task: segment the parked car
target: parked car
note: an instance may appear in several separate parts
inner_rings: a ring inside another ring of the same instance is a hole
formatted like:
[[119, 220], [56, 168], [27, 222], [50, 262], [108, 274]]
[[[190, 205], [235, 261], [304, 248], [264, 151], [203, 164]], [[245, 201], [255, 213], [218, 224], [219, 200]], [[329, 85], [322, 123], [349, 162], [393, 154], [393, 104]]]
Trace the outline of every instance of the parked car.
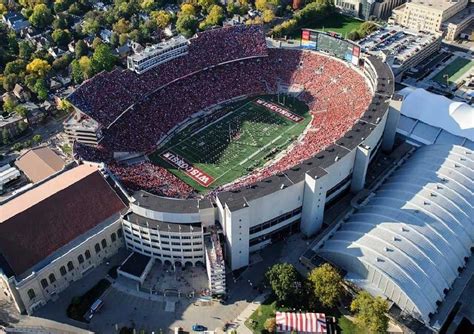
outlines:
[[207, 327], [197, 324], [195, 324], [192, 326], [192, 330], [198, 332], [202, 332], [207, 330]]

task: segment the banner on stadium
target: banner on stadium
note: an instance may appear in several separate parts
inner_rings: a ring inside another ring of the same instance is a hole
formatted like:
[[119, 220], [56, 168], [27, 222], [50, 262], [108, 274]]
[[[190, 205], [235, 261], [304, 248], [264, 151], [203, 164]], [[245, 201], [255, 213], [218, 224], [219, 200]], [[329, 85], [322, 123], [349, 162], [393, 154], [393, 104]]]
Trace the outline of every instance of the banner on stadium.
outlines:
[[276, 312], [276, 318], [277, 332], [290, 332], [295, 331], [299, 333], [305, 333], [322, 334], [327, 333], [327, 328], [325, 314], [323, 313], [303, 313], [281, 312]]
[[297, 123], [302, 121], [304, 118], [300, 116], [291, 112], [287, 109], [281, 107], [275, 104], [261, 99], [257, 99], [255, 102], [258, 104], [263, 106], [269, 110], [273, 112], [277, 113], [286, 118], [292, 121]]
[[161, 157], [172, 165], [185, 172], [186, 176], [187, 175], [204, 187], [207, 187], [214, 182], [214, 178], [197, 168], [180, 156], [170, 151], [165, 151], [167, 152], [161, 154]]

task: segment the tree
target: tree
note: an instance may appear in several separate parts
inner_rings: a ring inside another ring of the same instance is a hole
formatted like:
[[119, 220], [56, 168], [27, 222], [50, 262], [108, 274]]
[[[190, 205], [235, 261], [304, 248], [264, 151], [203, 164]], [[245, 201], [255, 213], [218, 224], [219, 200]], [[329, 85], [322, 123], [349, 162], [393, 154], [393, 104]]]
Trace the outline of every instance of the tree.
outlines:
[[92, 61], [89, 57], [85, 56], [84, 56], [79, 59], [78, 63], [80, 67], [81, 72], [83, 79], [87, 79], [91, 78], [94, 74], [94, 70], [93, 68]]
[[34, 49], [30, 42], [25, 40], [21, 41], [20, 41], [18, 45], [19, 49], [19, 57], [24, 60], [27, 61], [29, 60], [32, 55], [34, 51]]
[[164, 29], [165, 28], [170, 24], [171, 20], [171, 15], [167, 12], [163, 10], [158, 11], [152, 12], [152, 16], [156, 21], [157, 25], [160, 29]]
[[347, 38], [351, 40], [355, 41], [360, 39], [360, 35], [358, 31], [357, 30], [353, 30], [351, 31], [347, 34]]
[[26, 117], [27, 115], [27, 111], [26, 107], [25, 107], [22, 105], [18, 105], [14, 108], [14, 112], [18, 115], [22, 117]]
[[6, 97], [3, 104], [3, 109], [4, 111], [9, 113], [13, 112], [15, 108], [17, 105], [17, 103], [15, 99], [8, 97]]
[[367, 22], [364, 22], [360, 25], [358, 30], [361, 37], [364, 37], [369, 34], [373, 32], [378, 29], [377, 25], [373, 22], [369, 21], [365, 21]]
[[141, 8], [146, 12], [150, 12], [155, 9], [159, 5], [158, 1], [152, 0], [143, 0], [140, 5]]
[[43, 100], [44, 102], [48, 96], [48, 89], [46, 85], [46, 83], [44, 79], [41, 78], [37, 80], [34, 86], [33, 91], [36, 93], [39, 100]]
[[62, 71], [68, 68], [69, 64], [71, 63], [72, 57], [70, 54], [64, 54], [64, 55], [54, 60], [52, 64], [52, 68], [56, 71]]
[[108, 45], [102, 44], [95, 49], [92, 58], [92, 67], [96, 73], [104, 70], [109, 71], [112, 69], [116, 61], [116, 57], [112, 53], [112, 51]]
[[53, 16], [50, 9], [45, 5], [47, 4], [38, 4], [33, 7], [33, 12], [29, 18], [30, 23], [34, 26], [39, 28], [43, 28], [50, 24], [51, 24], [52, 20], [53, 20]]
[[82, 29], [85, 34], [92, 35], [97, 35], [101, 28], [101, 23], [95, 18], [89, 18], [85, 20], [83, 24]]
[[178, 16], [195, 16], [196, 14], [196, 9], [192, 4], [188, 3], [183, 3], [181, 6], [180, 11], [178, 14]]
[[119, 34], [122, 34], [130, 32], [131, 28], [130, 22], [129, 21], [122, 18], [121, 17], [113, 26], [113, 31], [114, 31]]
[[388, 311], [388, 305], [387, 301], [378, 296], [374, 298], [367, 291], [361, 291], [352, 302], [350, 307], [352, 312], [355, 312], [355, 322], [359, 327], [368, 329], [371, 333], [386, 333], [388, 326], [388, 317], [385, 315]]
[[15, 85], [18, 81], [18, 76], [15, 74], [10, 74], [3, 77], [3, 88], [7, 91], [11, 91], [13, 90]]
[[276, 329], [277, 326], [275, 316], [268, 318], [265, 321], [264, 326], [265, 330], [269, 333], [274, 333]]
[[8, 10], [6, 6], [2, 3], [0, 3], [0, 15], [1, 15], [7, 12]]
[[225, 15], [224, 10], [221, 6], [217, 5], [213, 5], [213, 6], [209, 12], [205, 20], [200, 23], [199, 28], [203, 30], [209, 27], [213, 26], [220, 25], [225, 18]]
[[298, 278], [298, 275], [293, 265], [286, 263], [280, 263], [272, 266], [267, 272], [265, 276], [271, 286], [273, 291], [277, 298], [280, 303], [289, 303], [294, 302], [298, 294], [298, 290], [301, 283]]
[[102, 42], [101, 38], [97, 37], [95, 37], [92, 43], [92, 48], [95, 50], [98, 46], [103, 44], [103, 40]]
[[269, 9], [265, 9], [267, 10], [264, 10], [262, 15], [263, 21], [264, 23], [268, 23], [272, 21], [275, 17], [273, 10]]
[[10, 135], [7, 129], [5, 127], [2, 131], [2, 141], [4, 145], [8, 144], [10, 141]]
[[87, 45], [83, 40], [79, 40], [75, 45], [75, 57], [76, 59], [80, 59], [82, 56], [86, 56], [88, 54], [89, 50], [88, 46]]
[[14, 74], [18, 75], [22, 75], [25, 70], [26, 65], [25, 61], [21, 59], [17, 59], [17, 60], [9, 62], [6, 65], [3, 74], [5, 75]]
[[71, 64], [71, 71], [72, 79], [73, 79], [75, 83], [82, 83], [83, 79], [84, 81], [84, 76], [82, 72], [81, 67], [78, 60], [73, 60]]
[[51, 35], [53, 40], [56, 44], [56, 45], [64, 47], [65, 46], [71, 41], [71, 35], [69, 31], [67, 30], [59, 29], [57, 29], [53, 31], [52, 35]]
[[34, 58], [26, 67], [26, 68], [29, 73], [33, 73], [39, 76], [43, 77], [48, 73], [51, 68], [51, 67], [47, 61], [43, 60], [44, 59]]
[[315, 296], [319, 299], [324, 306], [329, 307], [333, 307], [336, 303], [342, 294], [343, 290], [341, 285], [342, 279], [340, 275], [334, 267], [327, 263], [315, 268], [309, 273], [308, 278], [312, 288]]
[[198, 5], [202, 8], [205, 13], [209, 13], [213, 6], [217, 4], [217, 1], [215, 0], [198, 0]]
[[180, 15], [176, 23], [176, 27], [177, 31], [186, 37], [191, 37], [196, 31], [198, 24], [197, 18], [195, 16], [189, 15]]
[[33, 136], [32, 139], [34, 143], [38, 144], [40, 141], [41, 143], [42, 137], [40, 134], [37, 134]]

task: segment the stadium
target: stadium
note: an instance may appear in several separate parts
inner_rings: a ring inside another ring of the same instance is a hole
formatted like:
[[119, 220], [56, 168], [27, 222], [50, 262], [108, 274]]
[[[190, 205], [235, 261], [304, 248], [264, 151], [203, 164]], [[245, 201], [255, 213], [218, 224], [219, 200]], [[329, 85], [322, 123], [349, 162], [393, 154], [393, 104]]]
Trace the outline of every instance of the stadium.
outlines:
[[[232, 26], [201, 32], [188, 41], [168, 42], [163, 48], [145, 49], [145, 54], [128, 63], [141, 67], [102, 72], [84, 83], [68, 98], [76, 111], [71, 121], [88, 130], [77, 136], [74, 147], [75, 158], [87, 162], [103, 163], [106, 170], [128, 198], [131, 210], [123, 217], [125, 241], [130, 249], [164, 262], [187, 264], [206, 259], [206, 265], [222, 262], [223, 252], [216, 244], [216, 235], [221, 232], [225, 241], [225, 257], [232, 270], [248, 265], [250, 253], [289, 233], [300, 230], [307, 235], [315, 234], [321, 228], [325, 205], [346, 191], [357, 191], [363, 188], [368, 165], [383, 142], [384, 131], [390, 99], [394, 90], [393, 74], [387, 65], [374, 57], [360, 58], [360, 48], [338, 37], [314, 31], [304, 31], [302, 48], [280, 48], [266, 38], [260, 26]], [[161, 230], [180, 236], [183, 232], [195, 233], [197, 229], [212, 240], [210, 248], [197, 248], [187, 253], [185, 248], [171, 249], [153, 237], [153, 230]]]

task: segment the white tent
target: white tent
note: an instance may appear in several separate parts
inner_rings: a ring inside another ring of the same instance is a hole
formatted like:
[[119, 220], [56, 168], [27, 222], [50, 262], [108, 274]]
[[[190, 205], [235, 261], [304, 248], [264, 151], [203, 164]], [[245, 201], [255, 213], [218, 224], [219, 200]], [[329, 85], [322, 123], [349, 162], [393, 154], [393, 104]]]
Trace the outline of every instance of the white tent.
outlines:
[[465, 103], [453, 101], [443, 96], [431, 93], [423, 89], [408, 87], [403, 89], [399, 92], [404, 98], [401, 111], [402, 115], [415, 119], [432, 126], [440, 128], [454, 135], [466, 138], [474, 142], [474, 108]]

